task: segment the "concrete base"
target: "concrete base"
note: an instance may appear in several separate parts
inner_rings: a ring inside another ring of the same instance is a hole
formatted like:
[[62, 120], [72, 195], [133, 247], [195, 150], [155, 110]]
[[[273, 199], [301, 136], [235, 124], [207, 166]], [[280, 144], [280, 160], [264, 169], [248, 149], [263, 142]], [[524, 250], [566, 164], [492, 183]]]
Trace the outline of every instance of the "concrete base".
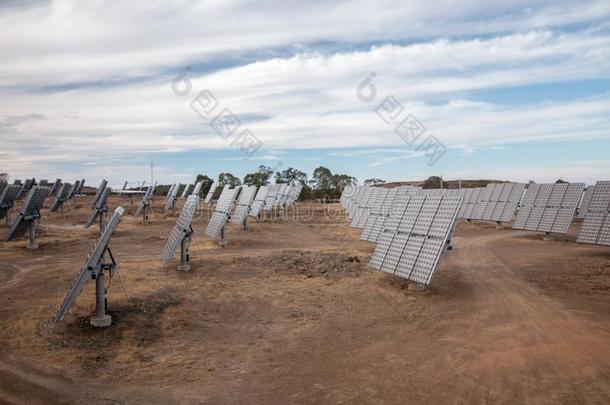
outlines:
[[183, 264], [179, 264], [177, 267], [177, 271], [184, 271], [184, 272], [192, 270], [191, 269], [191, 265], [187, 263]]
[[97, 316], [97, 315], [90, 318], [90, 323], [92, 326], [99, 327], [109, 327], [112, 323], [112, 318], [111, 316], [106, 314], [107, 315]]
[[26, 248], [30, 250], [34, 250], [39, 249], [39, 243], [37, 242], [33, 242], [35, 243], [28, 243], [26, 246]]

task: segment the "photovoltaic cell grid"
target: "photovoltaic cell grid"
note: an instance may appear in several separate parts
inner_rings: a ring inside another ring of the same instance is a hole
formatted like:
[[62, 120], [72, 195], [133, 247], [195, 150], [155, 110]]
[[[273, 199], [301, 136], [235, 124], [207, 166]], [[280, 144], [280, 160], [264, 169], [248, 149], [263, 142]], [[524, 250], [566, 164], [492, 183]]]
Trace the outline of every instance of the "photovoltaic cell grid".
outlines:
[[426, 285], [430, 283], [441, 256], [451, 239], [462, 200], [462, 196], [430, 196], [416, 195], [403, 197], [408, 201], [387, 218], [377, 242], [376, 247], [369, 264], [372, 268], [402, 277]]
[[385, 222], [386, 213], [390, 211], [394, 200], [398, 193], [398, 188], [386, 189], [385, 189], [377, 195], [376, 203], [371, 208], [369, 215], [367, 219], [360, 239], [374, 242], [378, 236], [379, 230], [383, 225], [384, 220]]
[[598, 181], [595, 186], [577, 241], [580, 243], [584, 243], [610, 246], [610, 181]]
[[205, 233], [210, 236], [216, 238], [220, 236], [222, 228], [224, 227], [229, 217], [229, 213], [240, 190], [238, 187], [230, 189], [226, 185], [222, 193], [219, 198], [211, 218], [206, 229]]
[[4, 188], [0, 194], [0, 219], [4, 219], [9, 211], [14, 205], [15, 200], [19, 197], [21, 190], [21, 185], [7, 184]]
[[169, 263], [172, 259], [178, 246], [186, 235], [190, 233], [190, 229], [193, 218], [198, 206], [199, 198], [197, 195], [190, 195], [187, 199], [177, 220], [172, 230], [164, 248], [162, 254], [165, 264]]
[[65, 201], [67, 201], [72, 191], [73, 186], [69, 183], [63, 183], [59, 191], [56, 195], [56, 197], [50, 208], [50, 212], [55, 212], [62, 206]]
[[257, 190], [257, 186], [244, 186], [241, 190], [237, 204], [236, 208], [231, 216], [231, 222], [237, 224], [243, 224], [249, 213], [249, 211], [255, 197]]
[[271, 211], [275, 204], [275, 201], [278, 195], [280, 186], [279, 184], [275, 184], [268, 186], [269, 188], [265, 199], [265, 203], [263, 207], [263, 210], [267, 211]]
[[379, 188], [373, 187], [366, 187], [363, 192], [362, 196], [355, 206], [354, 209], [352, 218], [351, 227], [355, 227], [358, 228], [361, 219], [365, 212], [368, 208], [369, 201], [374, 198], [374, 196]]
[[62, 184], [61, 179], [56, 179], [56, 180], [51, 188], [51, 190], [50, 194], [53, 195], [57, 195], [57, 194], [59, 191]]
[[362, 229], [365, 227], [367, 221], [371, 211], [375, 207], [383, 202], [384, 197], [385, 199], [386, 188], [374, 187], [373, 190], [368, 199], [364, 204], [359, 207], [358, 218], [355, 227]]
[[270, 186], [261, 186], [258, 190], [255, 197], [253, 202], [252, 202], [250, 211], [250, 215], [254, 217], [258, 217], [265, 204], [265, 200]]
[[41, 186], [33, 186], [30, 190], [27, 196], [24, 204], [20, 212], [13, 222], [13, 223], [7, 235], [7, 240], [11, 240], [24, 234], [27, 232], [29, 226], [29, 222], [41, 217], [39, 212], [43, 205], [46, 198], [50, 192], [50, 188]]
[[186, 183], [182, 193], [180, 197], [182, 199], [186, 199], [187, 197], [188, 192], [189, 188], [193, 185]]
[[[461, 212], [461, 217], [466, 219], [479, 220], [502, 222], [511, 222], [523, 194], [525, 187], [525, 183], [492, 183], [477, 191], [472, 191], [470, 195], [463, 194], [466, 202]], [[476, 202], [472, 201], [476, 194]]]
[[351, 201], [351, 202], [348, 208], [348, 215], [351, 220], [356, 215], [357, 209], [359, 205], [362, 201], [365, 195], [370, 188], [371, 187], [363, 186], [359, 186], [358, 190], [357, 188], [357, 193]]
[[586, 188], [586, 189], [579, 207], [578, 210], [577, 218], [584, 219], [588, 209], [591, 199], [592, 196], [594, 192], [595, 186], [590, 186]]
[[585, 186], [584, 183], [549, 183], [545, 184], [531, 184], [527, 190], [520, 209], [513, 225], [513, 229], [518, 229], [551, 233], [567, 233], [569, 227]]
[[204, 200], [204, 203], [210, 203], [212, 200], [214, 194], [218, 186], [218, 183], [215, 182], [214, 184], [213, 182]]

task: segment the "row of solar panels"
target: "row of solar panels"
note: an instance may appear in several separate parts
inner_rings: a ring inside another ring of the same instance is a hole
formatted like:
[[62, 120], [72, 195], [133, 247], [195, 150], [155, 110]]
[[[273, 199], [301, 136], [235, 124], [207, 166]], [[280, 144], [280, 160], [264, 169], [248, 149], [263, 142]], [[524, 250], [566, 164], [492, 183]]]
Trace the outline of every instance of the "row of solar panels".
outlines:
[[487, 220], [501, 222], [511, 222], [517, 213], [513, 228], [551, 233], [566, 233], [579, 205], [586, 213], [577, 242], [610, 245], [610, 182], [601, 181], [589, 189], [589, 198], [583, 199], [584, 183], [532, 184], [526, 189], [523, 183], [495, 183], [479, 189], [422, 190], [416, 187], [405, 186], [394, 188], [355, 186], [346, 187], [339, 200], [351, 220], [351, 226], [363, 229], [361, 239], [376, 243], [376, 248], [370, 263], [373, 268], [399, 275], [411, 280], [428, 285], [438, 261], [450, 242], [452, 233], [458, 218]]

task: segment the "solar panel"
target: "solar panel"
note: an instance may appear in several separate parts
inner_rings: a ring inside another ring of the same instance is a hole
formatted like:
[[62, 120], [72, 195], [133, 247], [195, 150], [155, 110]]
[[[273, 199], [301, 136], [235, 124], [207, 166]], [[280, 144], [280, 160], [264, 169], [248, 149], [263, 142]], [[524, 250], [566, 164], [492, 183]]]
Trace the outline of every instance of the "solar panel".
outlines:
[[520, 209], [513, 225], [513, 229], [518, 229], [545, 232], [548, 233], [567, 233], [583, 191], [585, 185], [582, 183], [547, 183], [545, 184], [530, 184], [527, 190]]
[[176, 183], [178, 184], [174, 184], [167, 196], [164, 208], [164, 210], [168, 210], [170, 209], [174, 210], [175, 204], [180, 183]]
[[50, 212], [56, 212], [59, 208], [63, 206], [64, 202], [67, 201], [72, 191], [73, 186], [69, 183], [63, 183], [59, 191], [56, 195], [56, 197], [52, 204], [50, 208]]
[[179, 244], [182, 245], [181, 254], [181, 264], [177, 269], [181, 271], [186, 271], [190, 270], [190, 266], [188, 264], [188, 252], [187, 245], [193, 232], [191, 225], [194, 215], [198, 207], [199, 199], [198, 195], [190, 195], [187, 199], [166, 243], [162, 253], [164, 263], [167, 264], [171, 261]]
[[27, 248], [35, 249], [39, 246], [35, 242], [35, 221], [40, 218], [40, 210], [42, 207], [45, 199], [48, 195], [50, 191], [50, 187], [33, 186], [27, 196], [24, 204], [21, 210], [13, 222], [11, 227], [7, 235], [6, 240], [9, 241], [23, 235], [30, 229], [30, 243]]
[[280, 186], [279, 184], [273, 184], [268, 186], [268, 189], [267, 194], [265, 199], [265, 203], [263, 207], [263, 210], [267, 211], [271, 211], [272, 209], [275, 205], [275, 201], [277, 197], [279, 192]]
[[69, 195], [68, 200], [70, 200], [75, 196], [79, 194], [80, 182], [80, 180], [76, 180]]
[[103, 227], [103, 214], [108, 211], [107, 203], [107, 199], [109, 194], [111, 190], [109, 187], [105, 187], [101, 194], [97, 200], [96, 204], [91, 213], [85, 225], [85, 229], [91, 226], [99, 216], [100, 218], [100, 231]]
[[28, 193], [36, 183], [35, 179], [33, 178], [31, 179], [26, 179], [24, 185], [23, 183], [20, 195], [24, 195]]
[[78, 188], [76, 194], [79, 195], [83, 194], [83, 190], [85, 185], [85, 179], [81, 179], [78, 185]]
[[576, 242], [583, 243], [610, 246], [610, 181], [598, 181], [592, 193], [586, 214]]
[[190, 185], [187, 183], [184, 188], [182, 193], [180, 197], [181, 199], [185, 199], [187, 198], [188, 190], [192, 185]]
[[397, 207], [386, 220], [382, 232], [377, 240], [376, 247], [369, 264], [372, 268], [402, 277], [418, 283], [429, 285], [443, 252], [449, 248], [463, 196], [406, 195], [401, 198], [402, 205]]
[[355, 208], [353, 209], [353, 213], [352, 218], [351, 227], [357, 227], [364, 212], [367, 209], [370, 198], [371, 199], [378, 188], [374, 187], [366, 187], [359, 201], [355, 204]]
[[40, 180], [38, 185], [43, 186], [49, 187], [49, 184], [48, 179], [42, 179]]
[[225, 186], [218, 200], [205, 232], [208, 235], [215, 238], [223, 238], [223, 230], [229, 217], [229, 214], [235, 200], [240, 191], [239, 187], [231, 189], [227, 186]]
[[218, 186], [218, 183], [214, 182], [210, 187], [206, 196], [204, 200], [204, 203], [210, 203], [212, 200], [215, 192]]
[[196, 183], [192, 191], [191, 195], [195, 195], [199, 196], [201, 189], [203, 185], [203, 181], [200, 181]]
[[250, 208], [257, 192], [257, 186], [245, 186], [242, 187], [236, 207], [230, 218], [232, 223], [237, 224], [244, 225], [245, 229], [247, 226], [246, 222], [249, 212]]
[[398, 192], [397, 188], [388, 189], [384, 188], [378, 193], [374, 203], [370, 208], [370, 211], [365, 223], [361, 237], [362, 240], [367, 240], [371, 241], [375, 235], [374, 236], [375, 225], [378, 223], [383, 221], [385, 214], [391, 207], [391, 205]]
[[[70, 287], [66, 296], [54, 317], [54, 322], [62, 321], [75, 302], [89, 279], [96, 279], [96, 315], [90, 321], [93, 326], [109, 326], [111, 322], [110, 316], [106, 314], [106, 287], [104, 283], [104, 269], [108, 271], [111, 277], [116, 269], [116, 264], [109, 248], [110, 239], [112, 234], [115, 230], [124, 212], [123, 207], [117, 207], [110, 220], [89, 254], [84, 265]], [[106, 262], [105, 255], [107, 252], [111, 259], [110, 263]]]
[[16, 185], [21, 185], [19, 186], [23, 185], [21, 180], [17, 179], [15, 179], [13, 184]]
[[146, 212], [151, 203], [151, 198], [152, 198], [157, 182], [156, 184], [156, 181], [154, 186], [149, 186], [140, 203], [138, 206], [134, 215], [136, 217], [140, 215], [140, 213], [145, 213], [143, 214], [146, 218]]
[[[107, 182], [106, 180], [102, 180], [96, 191], [96, 193], [93, 200], [92, 206], [96, 206], [98, 200], [104, 191], [107, 187]], [[80, 186], [80, 181], [79, 184]]]
[[269, 186], [263, 186], [259, 187], [253, 202], [252, 202], [250, 210], [250, 216], [258, 218], [260, 215], [263, 208], [265, 204], [266, 197], [269, 190]]
[[588, 209], [591, 199], [592, 195], [594, 192], [595, 186], [588, 186], [586, 189], [580, 204], [578, 208], [578, 211], [577, 218], [584, 219]]
[[9, 215], [9, 211], [13, 208], [15, 200], [19, 197], [21, 190], [21, 185], [6, 184], [0, 194], [0, 219], [6, 218], [8, 225]]
[[61, 179], [58, 178], [54, 183], [51, 188], [50, 196], [51, 195], [57, 195], [58, 191], [59, 192], [62, 185], [62, 183]]

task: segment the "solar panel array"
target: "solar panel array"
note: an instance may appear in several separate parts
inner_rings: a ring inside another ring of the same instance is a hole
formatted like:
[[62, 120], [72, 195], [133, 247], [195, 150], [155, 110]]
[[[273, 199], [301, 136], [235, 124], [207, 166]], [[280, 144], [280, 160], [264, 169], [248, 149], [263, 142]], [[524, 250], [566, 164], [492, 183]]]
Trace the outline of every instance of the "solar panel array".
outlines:
[[231, 209], [240, 191], [240, 187], [230, 189], [228, 185], [224, 187], [224, 188], [218, 200], [205, 232], [209, 236], [216, 238], [220, 237], [222, 229], [225, 227]]
[[368, 212], [369, 206], [369, 201], [372, 199], [379, 188], [375, 187], [365, 187], [363, 192], [358, 201], [355, 202], [355, 206], [353, 209], [351, 227], [360, 228], [359, 224], [362, 217]]
[[55, 212], [62, 206], [64, 202], [68, 200], [73, 188], [72, 184], [68, 183], [62, 183], [61, 187], [56, 195], [56, 197], [51, 206], [50, 209], [51, 212]]
[[210, 188], [204, 200], [204, 203], [210, 203], [212, 200], [215, 192], [218, 186], [218, 183], [214, 182], [210, 187]]
[[103, 261], [102, 258], [108, 246], [112, 234], [116, 228], [124, 212], [123, 207], [117, 207], [114, 212], [113, 215], [91, 251], [90, 251], [86, 261], [68, 291], [68, 293], [58, 310], [54, 318], [54, 323], [63, 320], [65, 316], [70, 309], [88, 281], [98, 274], [102, 270], [101, 265]]
[[11, 184], [6, 184], [0, 194], [0, 219], [5, 218], [8, 214], [8, 212], [14, 205], [15, 200], [19, 197], [21, 190], [21, 185]]
[[595, 186], [590, 186], [586, 188], [586, 189], [582, 199], [581, 198], [581, 203], [578, 209], [578, 211], [577, 218], [584, 219], [589, 207], [591, 199], [595, 189]]
[[610, 246], [610, 181], [598, 181], [595, 186], [578, 238], [576, 242], [583, 243], [594, 244]]
[[192, 186], [187, 183], [184, 188], [182, 193], [180, 197], [182, 199], [186, 199], [187, 197], [188, 189]]
[[26, 179], [24, 184], [22, 186], [21, 191], [21, 195], [23, 195], [29, 193], [29, 192], [36, 183], [35, 179], [33, 178], [31, 179]]
[[50, 187], [37, 186], [33, 186], [30, 190], [20, 212], [13, 222], [13, 223], [7, 235], [7, 240], [11, 240], [26, 233], [32, 221], [40, 217], [40, 210], [43, 206], [44, 202], [50, 191]]
[[462, 196], [435, 196], [415, 195], [406, 197], [406, 202], [388, 217], [385, 222], [369, 264], [372, 268], [396, 275], [418, 283], [428, 285], [431, 281], [441, 256], [449, 245], [456, 223], [458, 214], [462, 200]]
[[258, 190], [254, 199], [251, 206], [250, 212], [250, 216], [255, 217], [259, 216], [265, 204], [266, 198], [269, 190], [269, 186], [261, 186]]
[[584, 183], [548, 183], [544, 184], [530, 184], [523, 200], [522, 206], [519, 211], [513, 225], [513, 229], [518, 229], [551, 233], [567, 233], [569, 227], [571, 223], [585, 186]]
[[241, 188], [237, 205], [234, 211], [231, 215], [231, 222], [237, 224], [243, 224], [248, 217], [249, 211], [254, 199], [257, 192], [257, 186], [245, 186]]
[[169, 263], [172, 259], [178, 246], [187, 235], [190, 235], [191, 231], [191, 223], [198, 206], [199, 198], [197, 195], [190, 195], [187, 199], [177, 220], [172, 230], [162, 253], [165, 264]]

